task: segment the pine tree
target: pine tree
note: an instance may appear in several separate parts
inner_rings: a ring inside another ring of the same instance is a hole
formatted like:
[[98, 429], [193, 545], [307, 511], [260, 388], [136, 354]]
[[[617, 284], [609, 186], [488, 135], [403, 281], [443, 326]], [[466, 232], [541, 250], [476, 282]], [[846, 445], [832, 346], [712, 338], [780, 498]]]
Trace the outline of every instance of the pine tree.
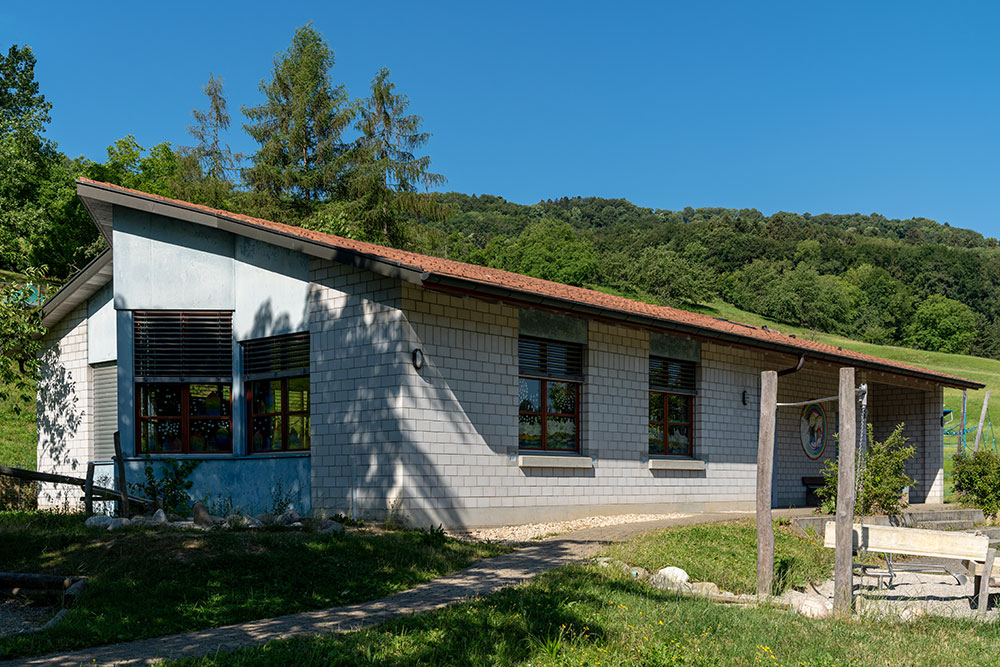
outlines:
[[334, 54], [318, 31], [308, 24], [297, 30], [287, 51], [275, 58], [272, 80], [261, 82], [260, 89], [266, 98], [263, 104], [242, 110], [250, 122], [243, 127], [261, 147], [252, 157], [252, 165], [244, 171], [244, 178], [255, 191], [311, 204], [331, 197], [337, 189], [346, 149], [341, 137], [353, 118], [353, 106], [343, 85], [333, 86], [330, 74], [334, 61]]
[[187, 131], [197, 140], [197, 145], [181, 151], [181, 160], [193, 162], [182, 166], [180, 170], [182, 183], [177, 184], [183, 189], [193, 189], [193, 197], [199, 201], [220, 208], [233, 188], [232, 176], [243, 156], [233, 152], [229, 146], [222, 141], [221, 136], [229, 127], [231, 122], [223, 89], [223, 80], [210, 73], [210, 79], [202, 89], [208, 99], [208, 108], [204, 110], [194, 109], [192, 113], [195, 123]]

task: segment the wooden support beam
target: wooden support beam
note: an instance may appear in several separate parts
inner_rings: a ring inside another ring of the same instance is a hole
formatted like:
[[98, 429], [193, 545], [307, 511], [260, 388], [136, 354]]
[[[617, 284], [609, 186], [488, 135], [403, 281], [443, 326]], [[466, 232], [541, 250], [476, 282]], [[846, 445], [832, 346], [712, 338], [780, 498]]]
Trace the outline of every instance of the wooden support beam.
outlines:
[[838, 478], [836, 512], [836, 538], [834, 584], [834, 613], [839, 616], [849, 616], [853, 610], [852, 525], [855, 508], [855, 463], [857, 432], [856, 416], [855, 367], [840, 368], [839, 381], [839, 434]]
[[975, 580], [978, 599], [978, 613], [985, 614], [988, 609], [989, 603], [989, 590], [991, 577], [996, 553], [996, 549], [989, 549], [987, 555], [983, 568], [983, 573]]
[[91, 516], [93, 513], [93, 485], [94, 479], [95, 465], [93, 461], [87, 463], [87, 468], [84, 486], [84, 494], [85, 512], [87, 516]]
[[129, 505], [126, 480], [125, 467], [120, 440], [120, 434], [117, 430], [114, 434], [115, 461], [117, 468], [117, 486], [119, 493], [119, 517], [129, 518]]
[[761, 389], [757, 470], [756, 506], [757, 542], [757, 597], [763, 599], [771, 595], [774, 569], [774, 538], [771, 507], [772, 475], [777, 401], [777, 371], [763, 371], [761, 375]]
[[988, 388], [985, 393], [985, 394], [980, 416], [976, 435], [973, 448], [973, 452], [977, 452], [980, 447], [983, 432], [984, 424], [987, 412], [991, 391]]

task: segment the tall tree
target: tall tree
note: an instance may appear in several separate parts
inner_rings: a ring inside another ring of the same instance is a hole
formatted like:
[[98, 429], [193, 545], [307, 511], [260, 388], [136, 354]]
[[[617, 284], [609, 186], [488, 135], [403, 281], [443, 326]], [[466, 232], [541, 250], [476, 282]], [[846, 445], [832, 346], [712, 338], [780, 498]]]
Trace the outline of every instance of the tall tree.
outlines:
[[29, 126], [38, 132], [44, 131], [44, 125], [48, 123], [51, 106], [40, 92], [39, 84], [35, 81], [34, 74], [36, 60], [30, 47], [15, 45], [9, 47], [7, 56], [0, 55], [0, 134], [7, 134], [19, 129]]
[[253, 190], [310, 204], [332, 197], [337, 188], [346, 148], [341, 136], [352, 120], [354, 110], [344, 85], [333, 86], [330, 72], [334, 64], [334, 54], [318, 31], [308, 24], [297, 30], [287, 51], [275, 57], [271, 81], [261, 81], [260, 88], [265, 97], [264, 104], [242, 109], [249, 122], [243, 127], [261, 147], [252, 157], [252, 165], [244, 171], [244, 177]]
[[187, 128], [197, 143], [193, 148], [180, 150], [180, 160], [194, 163], [181, 165], [179, 175], [182, 182], [177, 184], [187, 198], [216, 207], [222, 207], [233, 188], [233, 176], [243, 156], [235, 152], [222, 140], [222, 135], [230, 126], [231, 121], [223, 88], [223, 80], [210, 73], [210, 79], [202, 89], [208, 99], [208, 107], [204, 110], [195, 109], [191, 112], [195, 123]]

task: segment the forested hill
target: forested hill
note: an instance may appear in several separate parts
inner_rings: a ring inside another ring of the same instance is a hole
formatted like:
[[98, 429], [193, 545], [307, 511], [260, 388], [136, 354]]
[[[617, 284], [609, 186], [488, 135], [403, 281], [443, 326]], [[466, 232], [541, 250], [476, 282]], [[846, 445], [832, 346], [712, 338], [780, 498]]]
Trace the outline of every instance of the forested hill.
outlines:
[[438, 255], [688, 308], [718, 299], [778, 321], [876, 343], [1000, 358], [1000, 249], [995, 238], [921, 218], [895, 221], [876, 214], [816, 215], [779, 212], [768, 217], [753, 209], [689, 208], [679, 211], [644, 209], [621, 199], [565, 198], [528, 205], [513, 204], [495, 196], [448, 193], [437, 197], [454, 212], [442, 221], [413, 225], [416, 249]]

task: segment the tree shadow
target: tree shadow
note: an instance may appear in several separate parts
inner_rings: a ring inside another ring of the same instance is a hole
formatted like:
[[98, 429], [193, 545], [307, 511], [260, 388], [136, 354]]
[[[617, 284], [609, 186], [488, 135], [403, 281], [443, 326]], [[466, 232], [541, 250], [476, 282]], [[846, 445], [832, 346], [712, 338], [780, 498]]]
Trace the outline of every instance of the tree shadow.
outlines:
[[[86, 462], [80, 459], [80, 451], [74, 446], [76, 437], [83, 423], [85, 412], [79, 404], [80, 399], [77, 393], [77, 380], [63, 362], [63, 344], [57, 342], [44, 349], [39, 359], [39, 378], [37, 389], [38, 460], [40, 471], [81, 476], [82, 469]], [[79, 498], [79, 493], [74, 494], [70, 486], [39, 483], [39, 506], [67, 508]]]

